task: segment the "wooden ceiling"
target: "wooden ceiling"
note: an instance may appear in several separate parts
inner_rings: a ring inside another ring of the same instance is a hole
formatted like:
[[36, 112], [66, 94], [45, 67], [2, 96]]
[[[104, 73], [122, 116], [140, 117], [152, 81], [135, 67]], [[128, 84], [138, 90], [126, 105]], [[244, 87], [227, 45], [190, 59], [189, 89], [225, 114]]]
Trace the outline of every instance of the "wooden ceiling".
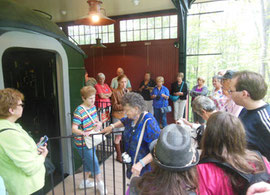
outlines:
[[[32, 9], [37, 9], [49, 13], [53, 18], [53, 22], [61, 22], [72, 21], [82, 17], [88, 14], [88, 7], [87, 0], [13, 0], [28, 7]], [[131, 14], [147, 12], [163, 10], [174, 9], [174, 6], [171, 0], [139, 0], [139, 4], [135, 6], [134, 0], [102, 0], [103, 3], [102, 6], [106, 11], [106, 16], [114, 16]], [[206, 0], [199, 0], [202, 1]]]

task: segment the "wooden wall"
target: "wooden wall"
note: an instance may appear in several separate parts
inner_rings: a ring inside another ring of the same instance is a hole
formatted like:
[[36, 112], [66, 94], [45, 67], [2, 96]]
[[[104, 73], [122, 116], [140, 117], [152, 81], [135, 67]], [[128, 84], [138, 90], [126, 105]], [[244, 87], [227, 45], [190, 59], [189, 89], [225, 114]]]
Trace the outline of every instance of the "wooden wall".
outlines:
[[157, 40], [153, 41], [148, 41], [134, 42], [122, 43], [106, 44], [107, 48], [102, 49], [98, 48], [93, 49], [89, 46], [80, 46], [89, 57], [85, 60], [85, 67], [90, 76], [96, 77], [97, 73], [102, 72], [106, 75], [106, 79], [105, 83], [110, 84], [112, 78], [116, 76], [116, 69], [121, 66], [130, 80], [134, 90], [137, 90], [141, 81], [143, 80], [145, 72], [151, 72], [154, 79], [157, 76], [163, 76], [165, 80], [165, 85], [170, 89], [171, 83], [175, 81], [175, 77], [178, 70], [178, 49], [174, 47], [174, 42], [177, 40]]

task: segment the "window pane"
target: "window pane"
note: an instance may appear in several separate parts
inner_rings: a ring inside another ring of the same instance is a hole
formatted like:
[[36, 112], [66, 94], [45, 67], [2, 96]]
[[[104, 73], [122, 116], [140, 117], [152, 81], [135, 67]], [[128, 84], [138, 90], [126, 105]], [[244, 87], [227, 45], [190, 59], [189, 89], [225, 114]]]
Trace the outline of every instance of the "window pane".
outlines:
[[73, 31], [74, 27], [73, 26], [69, 26], [68, 29], [68, 35], [71, 36], [73, 35]]
[[90, 44], [91, 39], [90, 41], [90, 35], [86, 35], [85, 38], [85, 44]]
[[149, 29], [148, 32], [148, 39], [146, 40], [153, 40], [154, 38], [154, 29]]
[[84, 36], [79, 36], [79, 45], [83, 45], [84, 43]]
[[128, 31], [127, 34], [127, 41], [133, 41], [133, 31]]
[[141, 20], [137, 19], [133, 21], [134, 23], [133, 22], [134, 28], [134, 30], [136, 30], [140, 29], [140, 21]]
[[160, 29], [155, 29], [155, 39], [161, 39], [161, 29], [159, 28]]
[[96, 35], [94, 34], [92, 35], [91, 36], [91, 44], [95, 44], [96, 42]]
[[85, 26], [85, 34], [90, 34], [90, 26]]
[[170, 37], [170, 32], [169, 28], [163, 28], [163, 36], [162, 34], [163, 39], [169, 39]]
[[147, 23], [148, 21], [148, 26], [147, 24], [148, 29], [153, 28], [154, 28], [154, 18], [148, 18]]
[[172, 27], [173, 26], [177, 26], [177, 15], [173, 15], [171, 16], [170, 17], [170, 26]]
[[102, 26], [97, 26], [98, 32], [100, 35], [102, 32]]
[[155, 28], [161, 28], [161, 17], [155, 17]]
[[74, 26], [74, 35], [78, 35], [78, 28], [79, 30], [78, 26]]
[[146, 29], [147, 27], [147, 19], [145, 18], [141, 19], [140, 20], [141, 29]]
[[109, 32], [114, 32], [114, 25], [112, 24], [108, 26], [109, 28]]
[[102, 32], [108, 32], [108, 26], [107, 25], [105, 26], [102, 27]]
[[141, 30], [141, 40], [147, 40], [147, 30]]
[[174, 28], [170, 28], [170, 38], [172, 39], [177, 38], [177, 27], [172, 27]]
[[104, 43], [108, 43], [108, 33], [104, 33], [102, 36], [102, 42]]
[[84, 35], [84, 25], [80, 25], [79, 28], [79, 35]]
[[127, 30], [133, 30], [133, 20], [128, 20], [127, 23]]
[[140, 39], [140, 31], [136, 30], [138, 31], [134, 31], [134, 41], [139, 41]]
[[114, 41], [114, 33], [109, 33], [109, 43], [113, 43]]
[[126, 20], [122, 21], [120, 21], [120, 31], [126, 31], [127, 30], [126, 25]]
[[90, 26], [90, 30], [91, 34], [95, 34], [96, 30], [96, 27], [94, 26]]
[[162, 19], [162, 27], [169, 27], [169, 16], [163, 16]]
[[121, 34], [120, 38], [121, 42], [126, 42], [127, 41], [126, 32], [121, 32]]

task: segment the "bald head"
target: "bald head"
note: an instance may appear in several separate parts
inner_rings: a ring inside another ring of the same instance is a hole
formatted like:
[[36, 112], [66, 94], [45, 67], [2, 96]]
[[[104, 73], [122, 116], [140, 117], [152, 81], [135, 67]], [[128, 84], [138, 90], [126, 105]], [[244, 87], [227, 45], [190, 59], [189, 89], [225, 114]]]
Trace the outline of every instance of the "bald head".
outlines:
[[117, 76], [123, 75], [124, 74], [124, 70], [120, 67], [118, 68], [116, 74], [117, 72]]

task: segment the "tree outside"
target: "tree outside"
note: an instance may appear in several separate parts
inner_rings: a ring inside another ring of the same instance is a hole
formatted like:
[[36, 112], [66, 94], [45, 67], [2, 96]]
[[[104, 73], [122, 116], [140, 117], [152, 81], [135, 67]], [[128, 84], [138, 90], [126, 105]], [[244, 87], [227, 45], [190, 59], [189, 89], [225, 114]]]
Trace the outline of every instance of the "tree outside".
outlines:
[[[213, 90], [212, 83], [212, 77], [222, 70], [234, 70], [236, 71], [245, 70], [260, 72], [269, 84], [270, 76], [270, 69], [269, 65], [270, 53], [269, 45], [270, 29], [270, 0], [241, 0], [237, 1], [231, 0], [226, 1], [216, 1], [205, 3], [200, 3], [192, 5], [188, 15], [187, 50], [187, 72], [186, 79], [189, 84], [189, 89], [196, 85], [197, 77], [202, 75], [206, 80], [205, 85], [207, 85], [210, 92]], [[270, 91], [269, 88], [265, 101], [269, 102], [270, 98]]]

